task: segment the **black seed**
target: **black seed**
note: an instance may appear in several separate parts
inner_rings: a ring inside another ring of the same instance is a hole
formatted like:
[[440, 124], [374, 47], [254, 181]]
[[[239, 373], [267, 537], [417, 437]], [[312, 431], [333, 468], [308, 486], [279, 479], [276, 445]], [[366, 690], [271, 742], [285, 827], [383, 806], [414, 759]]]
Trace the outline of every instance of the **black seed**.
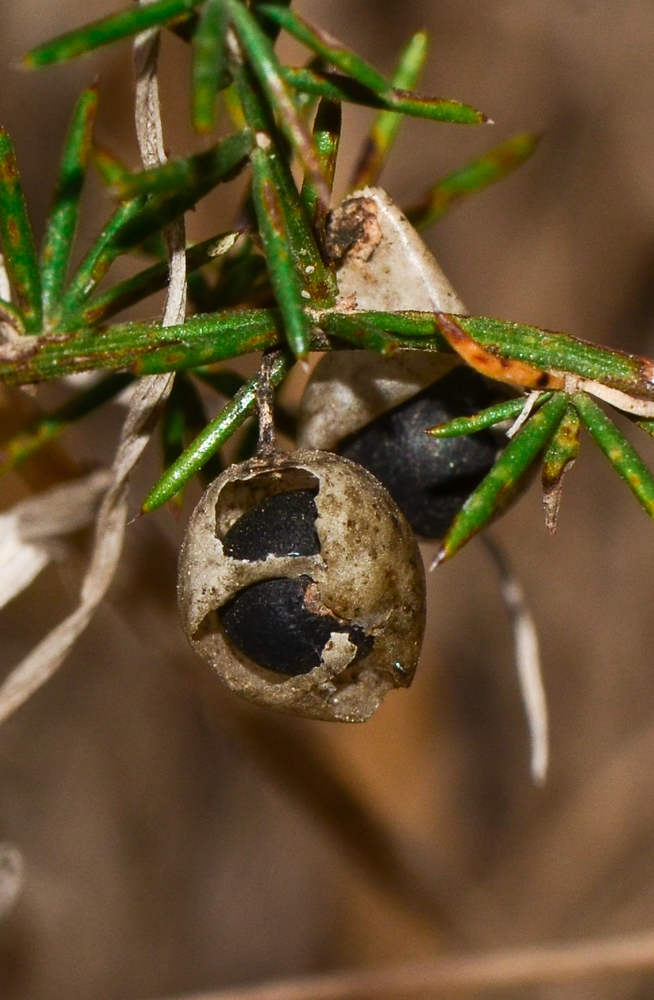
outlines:
[[384, 414], [342, 442], [338, 452], [368, 469], [385, 485], [417, 534], [429, 538], [442, 538], [466, 500], [492, 467], [499, 451], [497, 439], [489, 431], [448, 439], [435, 439], [424, 433], [427, 428], [460, 416], [472, 415], [499, 400], [489, 383], [471, 369], [461, 367], [405, 402]]
[[317, 510], [314, 498], [316, 490], [302, 489], [271, 496], [243, 514], [227, 532], [223, 540], [224, 553], [234, 559], [253, 561], [264, 560], [268, 555], [283, 556], [309, 556], [319, 554], [320, 545], [315, 526]]
[[322, 651], [332, 632], [346, 632], [358, 650], [357, 657], [371, 650], [373, 640], [358, 626], [348, 626], [328, 614], [317, 614], [308, 610], [304, 600], [307, 587], [312, 581], [306, 575], [296, 579], [278, 578], [261, 581], [243, 589], [217, 612], [224, 631], [234, 646], [260, 666], [272, 671], [289, 676], [304, 674], [320, 664]]

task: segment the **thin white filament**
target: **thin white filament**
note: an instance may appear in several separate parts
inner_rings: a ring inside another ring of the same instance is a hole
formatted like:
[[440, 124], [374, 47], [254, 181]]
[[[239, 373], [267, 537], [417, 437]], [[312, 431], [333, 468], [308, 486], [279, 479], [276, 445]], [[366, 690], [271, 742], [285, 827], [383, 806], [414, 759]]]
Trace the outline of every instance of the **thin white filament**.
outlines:
[[541, 390], [536, 390], [531, 392], [526, 396], [524, 405], [522, 410], [510, 428], [506, 432], [507, 438], [513, 438], [526, 422], [531, 414], [536, 403], [542, 394]]
[[527, 603], [523, 589], [507, 562], [505, 554], [495, 541], [483, 534], [482, 539], [497, 571], [499, 591], [510, 618], [514, 641], [515, 663], [530, 736], [530, 770], [534, 784], [543, 785], [546, 779], [549, 759], [549, 734], [547, 704], [541, 669], [538, 638], [535, 624]]

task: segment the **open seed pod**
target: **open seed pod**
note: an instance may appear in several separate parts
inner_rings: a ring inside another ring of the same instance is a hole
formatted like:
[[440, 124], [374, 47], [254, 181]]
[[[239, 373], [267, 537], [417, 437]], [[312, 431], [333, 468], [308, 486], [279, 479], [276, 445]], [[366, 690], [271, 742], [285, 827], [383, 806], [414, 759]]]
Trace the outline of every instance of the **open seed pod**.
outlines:
[[422, 563], [411, 529], [385, 489], [369, 472], [350, 461], [327, 452], [301, 451], [250, 460], [230, 467], [207, 489], [190, 519], [180, 557], [178, 595], [183, 628], [192, 645], [233, 691], [262, 705], [313, 719], [362, 722], [373, 714], [390, 688], [410, 685], [419, 655], [425, 622], [425, 587]]
[[[366, 188], [350, 195], [328, 215], [325, 243], [327, 252], [336, 265], [339, 309], [346, 311], [377, 310], [396, 311], [411, 310], [465, 313], [466, 309], [431, 253], [403, 214], [381, 188]], [[335, 450], [339, 442], [368, 424], [383, 413], [423, 390], [460, 363], [457, 355], [401, 350], [388, 357], [365, 351], [339, 351], [325, 355], [315, 370], [303, 396], [298, 439], [301, 447]]]
[[487, 430], [468, 435], [438, 439], [426, 433], [429, 428], [462, 416], [471, 416], [504, 398], [488, 381], [470, 368], [459, 366], [449, 373], [412, 397], [386, 411], [364, 427], [340, 441], [335, 450], [371, 471], [389, 491], [416, 533], [426, 539], [442, 539], [465, 503], [493, 466], [506, 439], [500, 432]]
[[365, 188], [351, 194], [328, 215], [324, 248], [336, 264], [340, 309], [397, 311], [412, 310], [466, 314], [467, 309], [418, 233], [385, 191], [379, 188]]
[[[424, 433], [432, 426], [475, 413], [505, 397], [504, 391], [462, 364], [455, 354], [401, 350], [388, 357], [361, 350], [327, 353], [315, 369], [303, 395], [299, 418], [298, 443], [301, 448], [332, 449], [369, 469], [386, 486], [416, 533], [426, 538], [442, 538], [468, 496], [490, 470], [503, 443], [499, 435], [487, 431], [464, 437], [436, 439]], [[463, 313], [467, 310], [423, 241], [384, 190], [368, 188], [350, 195], [328, 218], [326, 248], [337, 265], [339, 308], [353, 312], [370, 309], [392, 311], [413, 310]]]
[[[437, 439], [425, 433], [431, 427], [461, 416], [470, 416], [505, 397], [503, 392], [471, 369], [459, 364], [441, 377], [435, 378], [433, 365], [421, 372], [419, 352], [402, 352], [402, 357], [387, 358], [364, 351], [330, 353], [320, 362], [306, 388], [301, 407], [298, 440], [300, 446], [326, 447], [364, 466], [376, 476], [389, 491], [416, 533], [424, 538], [442, 539], [459, 510], [493, 465], [506, 439], [500, 432], [488, 430], [465, 436]], [[421, 384], [428, 373], [431, 377], [426, 385]]]

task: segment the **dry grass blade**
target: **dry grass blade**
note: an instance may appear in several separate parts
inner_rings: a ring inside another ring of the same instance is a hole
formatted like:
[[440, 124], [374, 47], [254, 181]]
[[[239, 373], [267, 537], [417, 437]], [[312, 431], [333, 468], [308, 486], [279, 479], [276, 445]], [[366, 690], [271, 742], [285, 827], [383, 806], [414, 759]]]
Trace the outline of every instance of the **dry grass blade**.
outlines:
[[127, 497], [128, 477], [149, 439], [152, 419], [162, 398], [162, 386], [150, 384], [150, 380], [143, 380], [136, 388], [123, 428], [118, 449], [111, 472], [111, 485], [105, 495], [98, 515], [94, 546], [90, 564], [83, 582], [79, 603], [76, 609], [49, 633], [11, 673], [0, 688], [0, 723], [6, 719], [55, 673], [73, 644], [85, 629], [112, 581], [121, 554], [127, 513]]
[[[129, 476], [147, 444], [161, 406], [170, 391], [174, 376], [167, 374], [142, 379], [134, 390], [111, 471], [111, 484], [104, 497], [98, 516], [92, 557], [82, 587], [78, 606], [13, 670], [0, 689], [0, 723], [29, 698], [58, 668], [74, 643], [87, 626], [112, 581], [121, 555], [125, 530]], [[137, 74], [135, 114], [137, 134], [144, 164], [147, 168], [165, 161], [156, 75], [158, 36], [157, 31], [147, 31], [135, 39], [135, 59]], [[185, 314], [185, 263], [183, 223], [178, 223], [168, 235], [171, 269], [168, 294], [163, 321], [165, 326], [182, 322]]]
[[[143, 164], [146, 169], [164, 164], [167, 160], [163, 139], [157, 77], [157, 62], [159, 47], [159, 32], [153, 29], [137, 36], [134, 46], [135, 61], [137, 76], [135, 99], [135, 123]], [[168, 290], [162, 325], [167, 326], [183, 323], [185, 316], [186, 298], [185, 230], [182, 218], [168, 227], [164, 234], [167, 246], [170, 268]], [[161, 386], [173, 380], [167, 375], [155, 377]], [[142, 0], [142, 5], [153, 0]]]
[[57, 554], [62, 537], [89, 524], [95, 516], [102, 495], [109, 483], [109, 474], [105, 469], [82, 478], [47, 490], [17, 504], [10, 510], [0, 515], [0, 609], [28, 587], [38, 574]]
[[482, 539], [497, 571], [500, 595], [509, 614], [513, 633], [516, 667], [522, 699], [529, 728], [531, 750], [530, 767], [532, 778], [535, 784], [544, 785], [547, 775], [549, 756], [549, 735], [547, 701], [542, 677], [537, 630], [520, 583], [512, 571], [501, 547], [487, 535], [482, 535]]
[[[9, 675], [0, 689], [0, 722], [4, 721], [34, 693], [38, 688], [54, 674], [73, 644], [86, 627], [113, 577], [121, 550], [126, 516], [126, 478], [117, 477], [105, 496], [98, 518], [95, 544], [91, 562], [83, 584], [79, 603], [75, 611], [54, 628]], [[117, 459], [122, 457], [123, 449], [119, 449]]]

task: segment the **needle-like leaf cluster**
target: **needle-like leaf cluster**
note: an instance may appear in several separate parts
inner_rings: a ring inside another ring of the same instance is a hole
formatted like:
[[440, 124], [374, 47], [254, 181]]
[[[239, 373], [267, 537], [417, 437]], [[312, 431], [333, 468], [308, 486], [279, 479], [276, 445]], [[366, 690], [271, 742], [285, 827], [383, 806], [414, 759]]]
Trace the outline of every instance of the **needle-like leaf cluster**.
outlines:
[[[61, 62], [152, 28], [168, 28], [192, 46], [191, 117], [197, 132], [211, 132], [219, 115], [231, 122], [231, 133], [209, 149], [150, 170], [132, 172], [92, 142], [97, 90], [84, 90], [73, 113], [42, 248], [35, 247], [11, 139], [0, 130], [0, 233], [11, 296], [0, 304], [0, 380], [25, 384], [82, 371], [102, 372], [100, 380], [7, 444], [0, 472], [8, 471], [79, 418], [107, 402], [138, 375], [177, 371], [162, 427], [166, 472], [144, 501], [147, 512], [174, 498], [194, 474], [216, 475], [221, 447], [255, 410], [257, 379], [243, 382], [222, 366], [233, 357], [279, 347], [270, 383], [278, 387], [296, 362], [310, 352], [357, 347], [388, 354], [400, 347], [428, 351], [457, 351], [465, 361], [490, 376], [529, 392], [431, 431], [438, 437], [467, 434], [512, 418], [523, 422], [487, 477], [470, 498], [442, 544], [441, 559], [451, 556], [513, 498], [532, 463], [542, 457], [548, 524], [555, 526], [562, 477], [577, 455], [580, 427], [584, 425], [649, 514], [654, 517], [654, 478], [589, 392], [625, 411], [651, 435], [654, 424], [654, 367], [648, 361], [584, 343], [565, 335], [492, 319], [426, 313], [352, 312], [338, 309], [336, 275], [323, 250], [323, 238], [338, 151], [342, 104], [355, 103], [379, 110], [354, 172], [352, 188], [376, 184], [405, 115], [450, 123], [484, 123], [484, 114], [455, 100], [421, 97], [413, 93], [425, 61], [427, 40], [421, 31], [408, 42], [390, 79], [292, 10], [289, 3], [233, 0], [160, 0], [146, 5], [133, 6], [34, 49], [23, 60], [32, 69]], [[166, 286], [168, 273], [161, 233], [213, 189], [246, 172], [247, 189], [231, 230], [187, 248], [188, 293], [195, 312], [183, 325], [163, 327], [159, 321], [114, 323], [117, 314]], [[538, 139], [521, 133], [440, 181], [405, 210], [416, 229], [438, 221], [459, 198], [479, 191], [512, 171], [533, 153]], [[79, 265], [70, 269], [84, 176], [92, 160], [117, 199], [116, 209]], [[135, 251], [151, 256], [147, 266], [131, 278], [111, 284], [106, 276], [117, 257]], [[308, 49], [305, 66], [283, 65], [274, 44], [283, 30]], [[207, 421], [199, 386], [202, 381], [226, 400], [216, 418]]]

